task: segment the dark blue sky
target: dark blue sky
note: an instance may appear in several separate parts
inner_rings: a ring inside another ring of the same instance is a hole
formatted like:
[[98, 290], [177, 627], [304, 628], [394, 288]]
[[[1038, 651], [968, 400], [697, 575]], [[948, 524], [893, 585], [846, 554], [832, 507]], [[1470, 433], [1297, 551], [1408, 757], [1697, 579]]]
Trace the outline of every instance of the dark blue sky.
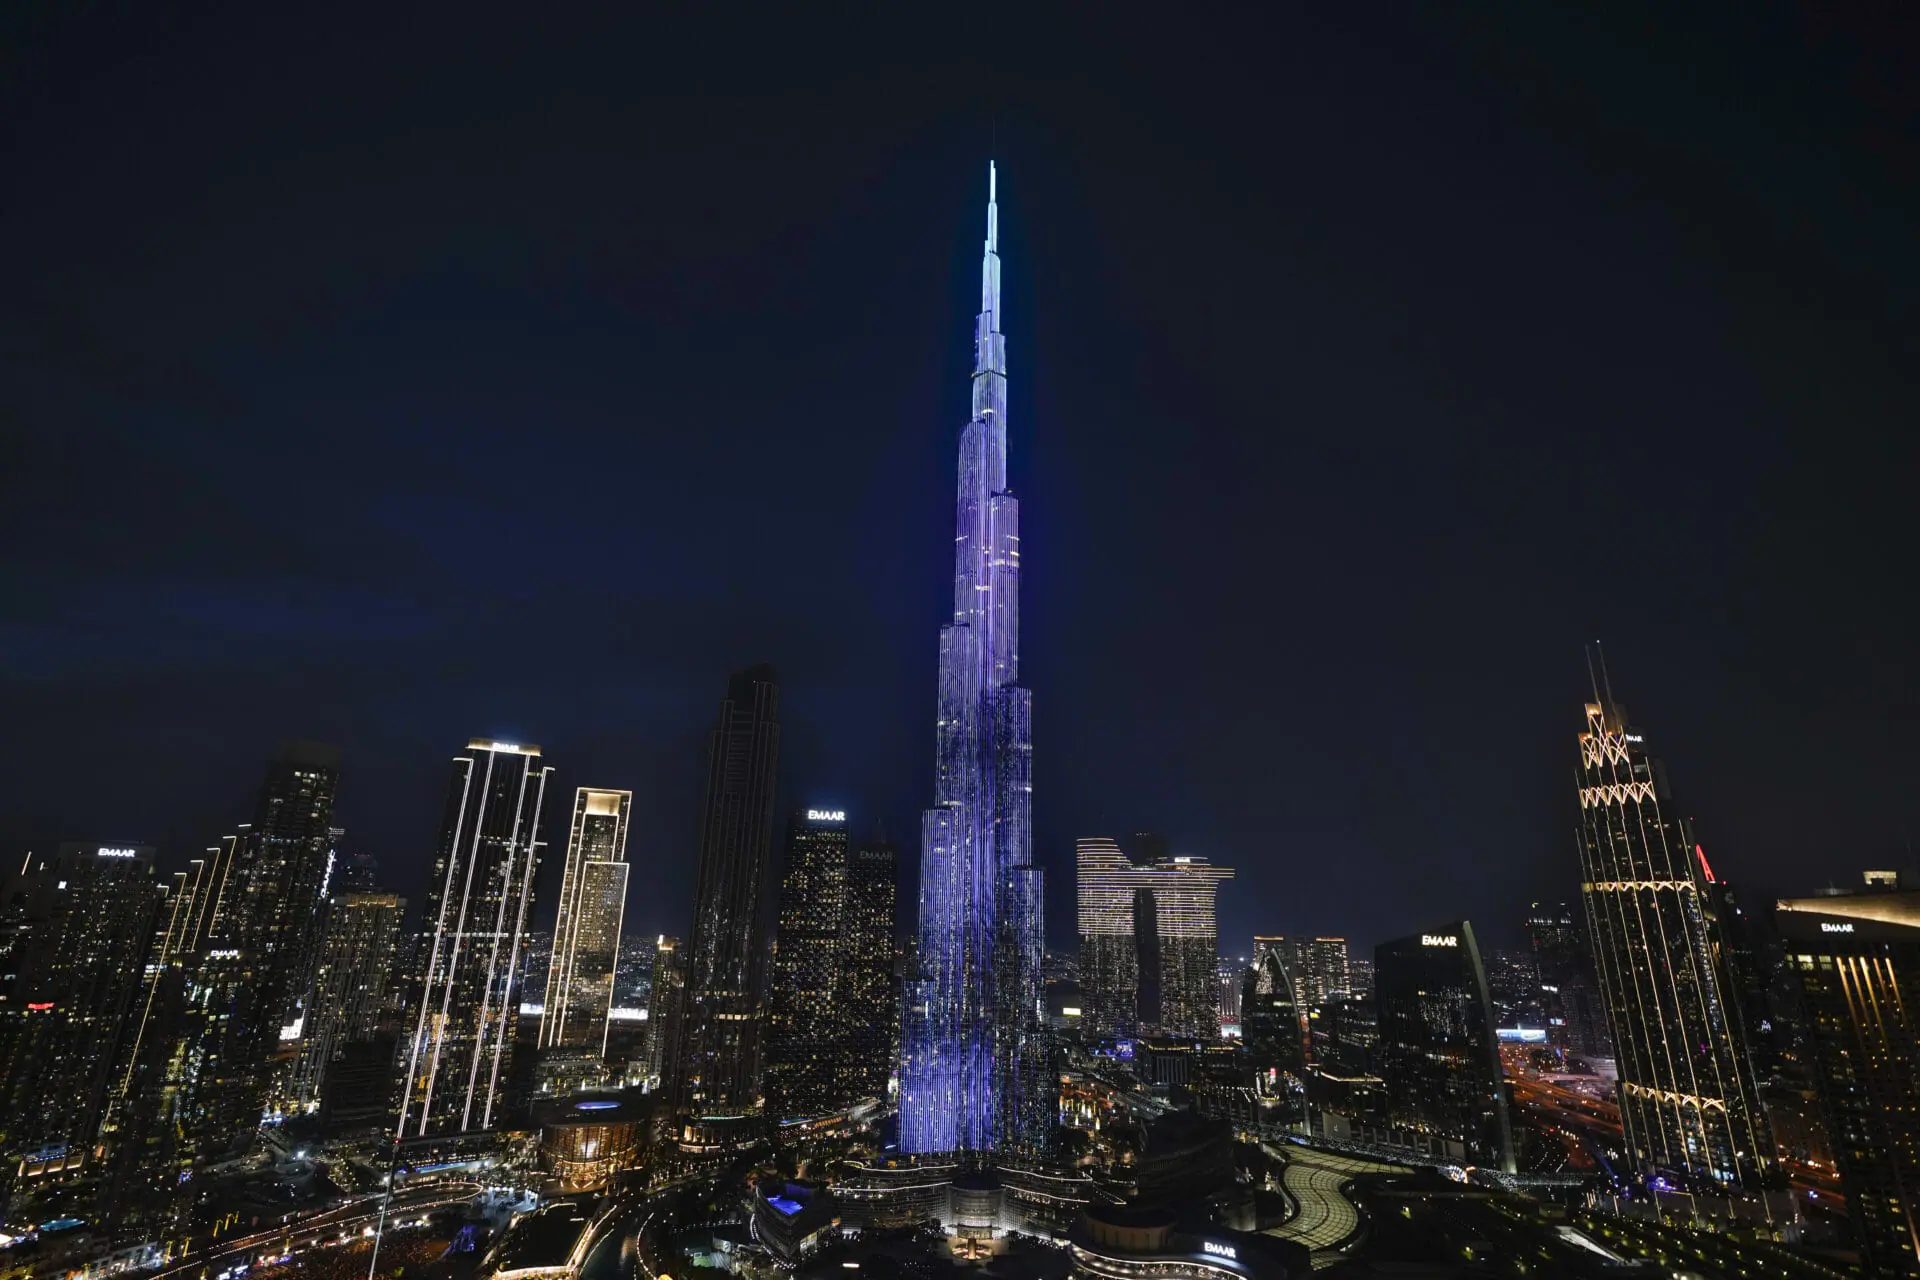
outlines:
[[1071, 935], [1073, 837], [1154, 828], [1241, 872], [1222, 906], [1225, 946], [1258, 931], [1342, 931], [1365, 943], [1464, 915], [1508, 939], [1527, 900], [1575, 891], [1573, 768], [1589, 637], [1606, 638], [1616, 689], [1663, 754], [1719, 872], [1796, 892], [1912, 857], [1915, 689], [1916, 45], [1908, 33], [1750, 5], [1725, 29], [1619, 7], [1582, 17], [1545, 6], [1372, 19], [1290, 11], [1050, 22], [1025, 9], [955, 11], [949, 22], [678, 25], [637, 7], [595, 19], [486, 4], [419, 10], [16, 6], [0, 39], [4, 561], [0, 570], [0, 843], [147, 839], [177, 863], [248, 814], [263, 760], [285, 736], [334, 740], [347, 760], [338, 818], [406, 891], [422, 890], [451, 756], [473, 732], [543, 742], [560, 784], [634, 788], [637, 928], [684, 927], [706, 731], [729, 669], [765, 660], [783, 669], [785, 788], [916, 842], [931, 783], [933, 645], [949, 592], [954, 447], [964, 415], [988, 154], [1001, 164], [1014, 484], [1023, 502], [1025, 679], [1035, 692], [1036, 818], [1057, 940]]

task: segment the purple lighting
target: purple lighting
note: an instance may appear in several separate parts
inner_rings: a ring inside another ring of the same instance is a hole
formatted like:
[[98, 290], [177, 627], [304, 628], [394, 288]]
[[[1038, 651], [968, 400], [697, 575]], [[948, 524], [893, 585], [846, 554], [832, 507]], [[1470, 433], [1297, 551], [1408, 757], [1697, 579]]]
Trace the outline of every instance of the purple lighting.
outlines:
[[911, 1153], [1033, 1148], [1045, 1142], [1053, 1109], [1041, 1091], [1046, 1072], [1040, 993], [1042, 875], [1031, 860], [1030, 692], [1018, 686], [1019, 505], [1007, 485], [1005, 341], [1000, 328], [1000, 265], [997, 249], [997, 182], [992, 167], [970, 420], [962, 432], [959, 455], [953, 620], [940, 631], [936, 739], [936, 806], [923, 814], [918, 977], [909, 1010], [901, 1067], [901, 1150]]

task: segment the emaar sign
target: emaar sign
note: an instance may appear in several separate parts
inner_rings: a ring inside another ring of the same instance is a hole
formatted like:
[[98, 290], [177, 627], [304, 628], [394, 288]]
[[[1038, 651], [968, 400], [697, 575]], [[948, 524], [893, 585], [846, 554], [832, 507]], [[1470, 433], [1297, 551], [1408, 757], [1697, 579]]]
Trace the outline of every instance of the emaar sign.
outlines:
[[808, 809], [806, 815], [808, 821], [813, 822], [839, 823], [845, 821], [845, 812], [841, 810], [830, 810]]
[[1459, 938], [1455, 935], [1446, 935], [1424, 934], [1421, 938], [1421, 945], [1427, 947], [1457, 947]]
[[1208, 1241], [1202, 1241], [1203, 1252], [1210, 1255], [1237, 1261], [1237, 1250], [1234, 1246]]

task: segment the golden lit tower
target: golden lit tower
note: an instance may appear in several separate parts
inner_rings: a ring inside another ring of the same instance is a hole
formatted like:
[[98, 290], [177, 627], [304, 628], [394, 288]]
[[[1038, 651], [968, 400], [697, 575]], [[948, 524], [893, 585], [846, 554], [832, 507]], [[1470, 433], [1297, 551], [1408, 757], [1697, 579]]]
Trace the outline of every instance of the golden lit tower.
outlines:
[[625, 849], [632, 796], [631, 791], [578, 788], [562, 882], [539, 1035], [540, 1047], [584, 1047], [604, 1055], [628, 878]]
[[1663, 1174], [1702, 1187], [1754, 1184], [1775, 1167], [1775, 1155], [1731, 993], [1725, 956], [1706, 890], [1712, 874], [1670, 796], [1664, 766], [1646, 753], [1643, 736], [1617, 703], [1596, 693], [1580, 738], [1579, 796], [1583, 889], [1595, 962], [1617, 1057], [1620, 1108], [1628, 1150], [1642, 1172]]

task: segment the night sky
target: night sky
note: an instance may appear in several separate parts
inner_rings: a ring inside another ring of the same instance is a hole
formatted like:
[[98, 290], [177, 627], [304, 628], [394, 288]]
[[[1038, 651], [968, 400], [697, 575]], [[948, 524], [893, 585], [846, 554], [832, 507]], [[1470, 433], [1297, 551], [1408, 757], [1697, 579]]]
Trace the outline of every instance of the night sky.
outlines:
[[1718, 872], [1766, 891], [1806, 891], [1873, 866], [1918, 866], [1915, 601], [1920, 62], [1911, 33], [1772, 6], [1715, 7], [1739, 26], [1529, 5], [1215, 11], [1081, 9], [1055, 26], [1023, 6], [907, 7], [911, 21], [780, 25], [750, 8], [679, 26], [648, 5], [595, 21], [541, 6], [352, 7], [9, 5], [0, 30], [0, 512], [0, 851], [77, 838], [154, 842], [171, 868], [249, 815], [265, 758], [284, 737], [334, 741], [346, 757], [337, 820], [401, 890], [421, 898], [452, 757], [473, 733], [543, 743], [558, 783], [634, 789], [632, 930], [685, 928], [707, 734], [730, 669], [769, 660], [783, 672], [783, 791], [901, 837], [910, 870], [932, 781], [934, 641], [950, 600], [955, 445], [965, 414], [989, 156], [1000, 164], [1014, 486], [1022, 501], [1024, 682], [1034, 690], [1035, 814], [1055, 942], [1071, 938], [1073, 838], [1154, 828], [1239, 872], [1222, 902], [1223, 951], [1258, 931], [1344, 932], [1364, 944], [1465, 915], [1496, 941], [1516, 939], [1527, 901], [1576, 893], [1574, 762], [1588, 686], [1582, 643], [1604, 638], [1615, 690], [1660, 754]]

